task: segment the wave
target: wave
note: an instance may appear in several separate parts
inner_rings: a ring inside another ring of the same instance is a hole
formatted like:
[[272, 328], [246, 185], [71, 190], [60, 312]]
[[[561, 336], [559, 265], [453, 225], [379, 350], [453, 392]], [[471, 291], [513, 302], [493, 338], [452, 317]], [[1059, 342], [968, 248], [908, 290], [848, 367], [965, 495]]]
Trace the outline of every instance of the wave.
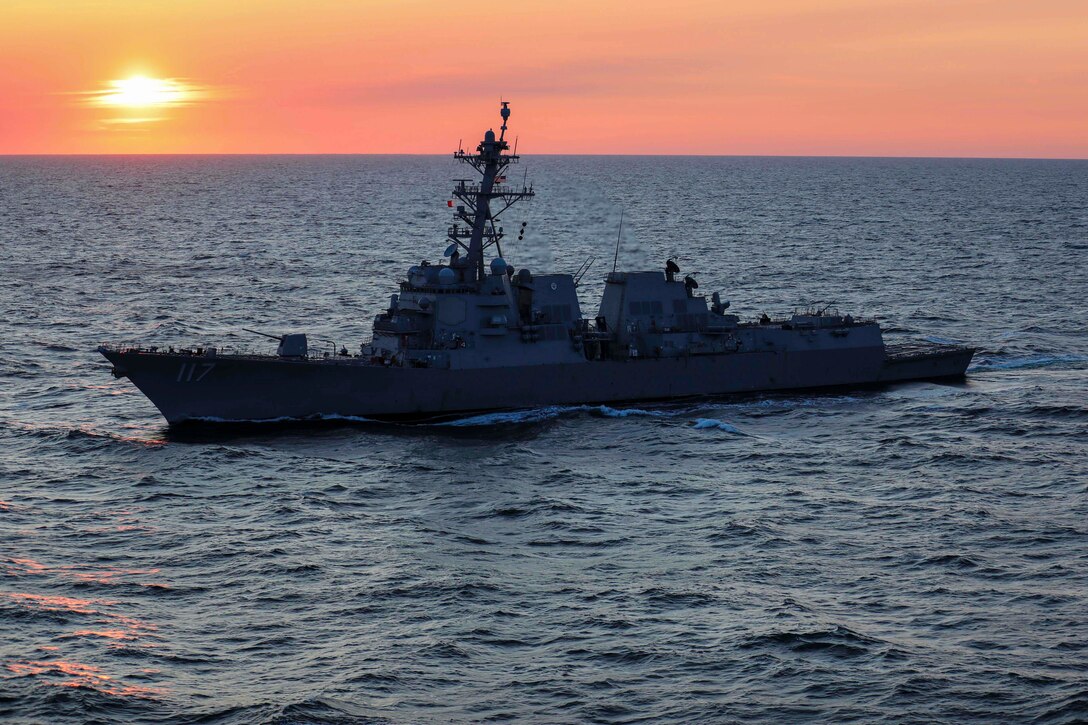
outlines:
[[592, 413], [598, 414], [606, 417], [623, 418], [632, 416], [651, 417], [671, 417], [679, 413], [677, 411], [657, 410], [650, 410], [635, 408], [616, 409], [608, 406], [601, 405], [599, 406], [590, 406], [586, 409]]
[[546, 407], [515, 411], [507, 411], [483, 414], [432, 424], [439, 427], [470, 427], [517, 424], [531, 424], [557, 418], [567, 413], [580, 411], [580, 406], [548, 406]]
[[988, 358], [980, 358], [969, 368], [969, 372], [983, 372], [1001, 370], [1027, 369], [1062, 366], [1076, 366], [1081, 364], [1088, 363], [1088, 355], [1070, 354], [1062, 354], [1048, 355], [1043, 354], [1012, 358], [1005, 360], [992, 360]]
[[[729, 403], [712, 401], [684, 407], [638, 408], [616, 408], [606, 405], [555, 405], [523, 409], [491, 412], [422, 424], [427, 426], [461, 428], [538, 424], [565, 416], [583, 414], [600, 417], [622, 419], [633, 417], [664, 419], [684, 418], [700, 411], [725, 407], [806, 406], [818, 405], [822, 402], [852, 402], [859, 399], [845, 396], [824, 396], [820, 398], [789, 399], [785, 398]], [[300, 423], [337, 422], [369, 423], [388, 426], [387, 422], [361, 416], [334, 414], [321, 414], [302, 418], [286, 416], [263, 419], [234, 419], [211, 416], [194, 417], [185, 422], [210, 423], [228, 425], [266, 425]], [[693, 425], [695, 429], [717, 428], [727, 432], [746, 435], [730, 423], [710, 418], [696, 418]]]
[[888, 649], [888, 643], [841, 625], [833, 625], [827, 628], [805, 631], [775, 631], [750, 637], [740, 645], [741, 649], [771, 649], [780, 648], [799, 653], [821, 653], [839, 658], [847, 658], [870, 654], [876, 651]]
[[77, 348], [58, 343], [38, 340], [33, 340], [34, 343], [48, 351], [53, 352], [80, 352]]
[[522, 504], [501, 504], [493, 506], [473, 517], [479, 519], [499, 518], [504, 519], [519, 519], [539, 513], [559, 513], [565, 515], [573, 513], [583, 513], [585, 509], [567, 502], [544, 498], [535, 498]]
[[381, 423], [378, 420], [361, 416], [334, 414], [319, 414], [302, 418], [289, 416], [280, 416], [272, 418], [254, 419], [237, 419], [214, 416], [200, 416], [189, 419], [185, 422], [210, 423], [232, 425], [256, 425], [294, 423], [321, 422], [347, 422], [370, 423]]
[[[820, 395], [808, 397], [797, 397], [779, 394], [751, 399], [709, 401], [677, 408], [677, 403], [662, 403], [660, 408], [617, 408], [606, 405], [555, 405], [532, 408], [484, 413], [446, 420], [407, 424], [440, 427], [478, 427], [533, 424], [581, 413], [601, 417], [622, 419], [632, 417], [675, 419], [693, 415], [703, 410], [769, 408], [789, 409], [861, 402], [865, 398], [848, 395]], [[267, 426], [315, 423], [362, 423], [380, 425], [398, 425], [389, 421], [357, 415], [329, 413], [310, 415], [305, 417], [283, 416], [268, 418], [231, 418], [216, 416], [195, 416], [172, 426], [175, 432], [179, 432], [189, 425], [202, 423], [227, 426]], [[91, 430], [89, 426], [61, 429], [70, 437], [88, 436], [158, 444], [165, 442], [159, 438], [147, 439]], [[695, 419], [692, 427], [696, 429], [716, 428], [728, 432], [747, 435], [725, 421], [701, 417]]]
[[707, 418], [697, 418], [692, 427], [695, 429], [714, 429], [739, 435], [747, 435], [731, 424], [717, 419]]
[[858, 394], [854, 395], [830, 393], [803, 395], [782, 392], [761, 394], [748, 399], [721, 404], [717, 407], [749, 409], [769, 409], [778, 408], [789, 411], [798, 408], [810, 408], [827, 407], [835, 405], [850, 405], [865, 402], [874, 396], [870, 394]]
[[636, 408], [614, 408], [603, 405], [576, 405], [574, 406], [548, 406], [523, 410], [488, 413], [433, 424], [437, 426], [464, 427], [536, 423], [571, 414], [584, 413], [614, 418], [641, 417], [667, 418], [681, 414], [685, 411], [651, 410]]
[[83, 441], [93, 444], [107, 445], [113, 443], [136, 444], [142, 446], [156, 446], [161, 445], [166, 442], [149, 431], [146, 436], [136, 435], [127, 435], [116, 432], [97, 430], [90, 424], [81, 424], [70, 426], [62, 424], [32, 423], [15, 420], [0, 420], [0, 430], [8, 430], [16, 435], [55, 440], [77, 442]]
[[922, 339], [928, 342], [944, 345], [962, 345], [964, 341], [933, 335], [927, 335], [922, 337]]

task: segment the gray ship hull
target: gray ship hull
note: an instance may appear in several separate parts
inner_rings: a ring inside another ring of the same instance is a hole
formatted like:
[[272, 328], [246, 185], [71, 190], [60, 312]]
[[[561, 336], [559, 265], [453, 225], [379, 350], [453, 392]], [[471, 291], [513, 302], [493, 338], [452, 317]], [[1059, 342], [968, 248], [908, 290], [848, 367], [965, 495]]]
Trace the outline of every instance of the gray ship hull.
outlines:
[[338, 355], [311, 356], [306, 333], [275, 334], [245, 330], [277, 341], [277, 355], [227, 354], [213, 347], [188, 350], [101, 347], [117, 375], [129, 377], [173, 425], [194, 422], [257, 422], [335, 418], [418, 420], [545, 406], [613, 404], [776, 391], [876, 385], [909, 380], [963, 377], [974, 350], [950, 345], [886, 346], [878, 322], [858, 319], [815, 305], [776, 321], [764, 312], [757, 321], [742, 322], [719, 293], [699, 294], [694, 270], [684, 277], [675, 258], [666, 259], [663, 270], [617, 270], [618, 248], [595, 316], [583, 316], [577, 288], [595, 258], [588, 258], [574, 274], [534, 274], [527, 268], [516, 269], [501, 257], [502, 215], [512, 204], [536, 196], [531, 184], [509, 185], [506, 171], [521, 158], [505, 139], [510, 111], [508, 102], [501, 102], [499, 134], [490, 128], [474, 151], [459, 148], [453, 157], [480, 175], [478, 181], [458, 179], [448, 203], [453, 215], [441, 263], [425, 260], [408, 268], [386, 308], [374, 317], [372, 335], [353, 356], [343, 347]]
[[758, 351], [676, 357], [588, 361], [575, 363], [458, 369], [415, 368], [374, 365], [357, 358], [298, 359], [248, 355], [200, 355], [102, 347], [99, 351], [114, 364], [114, 374], [127, 377], [152, 401], [169, 423], [262, 422], [332, 418], [391, 420], [423, 420], [495, 410], [512, 410], [552, 405], [609, 404], [773, 391], [870, 386], [903, 381], [962, 378], [975, 350], [956, 346], [928, 345], [905, 348], [885, 347], [795, 351]]

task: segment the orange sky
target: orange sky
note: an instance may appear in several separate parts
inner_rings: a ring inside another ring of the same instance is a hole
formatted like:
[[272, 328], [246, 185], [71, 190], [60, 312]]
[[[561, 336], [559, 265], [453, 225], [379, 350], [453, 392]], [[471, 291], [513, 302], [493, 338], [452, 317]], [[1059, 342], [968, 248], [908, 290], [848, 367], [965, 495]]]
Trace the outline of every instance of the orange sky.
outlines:
[[[0, 153], [446, 153], [494, 123], [499, 95], [513, 101], [512, 127], [526, 152], [1088, 157], [1088, 0], [600, 0], [513, 0], [505, 4], [424, 0], [1, 0], [0, 5]], [[201, 90], [190, 104], [128, 111], [95, 105], [88, 94], [136, 73], [177, 80]]]

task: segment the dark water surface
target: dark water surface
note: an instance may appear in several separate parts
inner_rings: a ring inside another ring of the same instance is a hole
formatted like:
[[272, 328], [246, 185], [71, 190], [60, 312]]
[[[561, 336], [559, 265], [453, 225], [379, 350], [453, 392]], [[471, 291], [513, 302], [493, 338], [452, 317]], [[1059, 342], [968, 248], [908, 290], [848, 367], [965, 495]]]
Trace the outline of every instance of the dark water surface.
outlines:
[[302, 331], [354, 348], [408, 266], [441, 254], [452, 160], [432, 157], [0, 158], [0, 717], [33, 722], [532, 722], [1085, 721], [1088, 708], [1088, 162], [711, 158], [528, 158], [540, 198], [510, 211], [508, 229], [529, 220], [529, 234], [505, 254], [517, 266], [572, 272], [589, 253], [601, 256], [582, 291], [587, 313], [611, 261], [620, 204], [626, 211], [621, 267], [659, 266], [670, 253], [746, 317], [821, 301], [882, 320], [890, 339], [930, 336], [975, 344], [981, 349], [964, 384], [917, 384], [835, 395], [780, 395], [637, 409], [565, 408], [472, 419], [458, 426], [367, 425], [178, 438], [168, 432], [152, 406], [93, 352], [98, 342], [264, 344], [238, 328]]

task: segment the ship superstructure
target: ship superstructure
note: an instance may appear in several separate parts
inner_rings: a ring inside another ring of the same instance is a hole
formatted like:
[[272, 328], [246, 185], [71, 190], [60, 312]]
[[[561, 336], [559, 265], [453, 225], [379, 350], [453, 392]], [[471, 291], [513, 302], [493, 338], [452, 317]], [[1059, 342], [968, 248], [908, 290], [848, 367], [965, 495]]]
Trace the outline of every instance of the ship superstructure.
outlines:
[[708, 301], [692, 276], [683, 277], [672, 259], [657, 271], [613, 271], [607, 275], [599, 307], [594, 317], [584, 317], [577, 297], [577, 275], [515, 269], [502, 255], [503, 212], [536, 194], [531, 184], [509, 185], [506, 173], [520, 158], [506, 140], [509, 104], [502, 102], [500, 134], [489, 129], [473, 153], [458, 149], [453, 158], [476, 172], [478, 179], [458, 179], [453, 189], [453, 217], [442, 262], [413, 265], [374, 322], [372, 338], [358, 349], [313, 355], [303, 334], [282, 335], [275, 355], [240, 354], [203, 346], [189, 349], [104, 346], [99, 350], [152, 400], [170, 423], [334, 418], [425, 419], [483, 411], [560, 404], [616, 403], [745, 392], [878, 384], [901, 380], [962, 377], [974, 351], [964, 347], [932, 344], [896, 348], [885, 346], [878, 323], [817, 309], [785, 319], [742, 322], [715, 293]]

